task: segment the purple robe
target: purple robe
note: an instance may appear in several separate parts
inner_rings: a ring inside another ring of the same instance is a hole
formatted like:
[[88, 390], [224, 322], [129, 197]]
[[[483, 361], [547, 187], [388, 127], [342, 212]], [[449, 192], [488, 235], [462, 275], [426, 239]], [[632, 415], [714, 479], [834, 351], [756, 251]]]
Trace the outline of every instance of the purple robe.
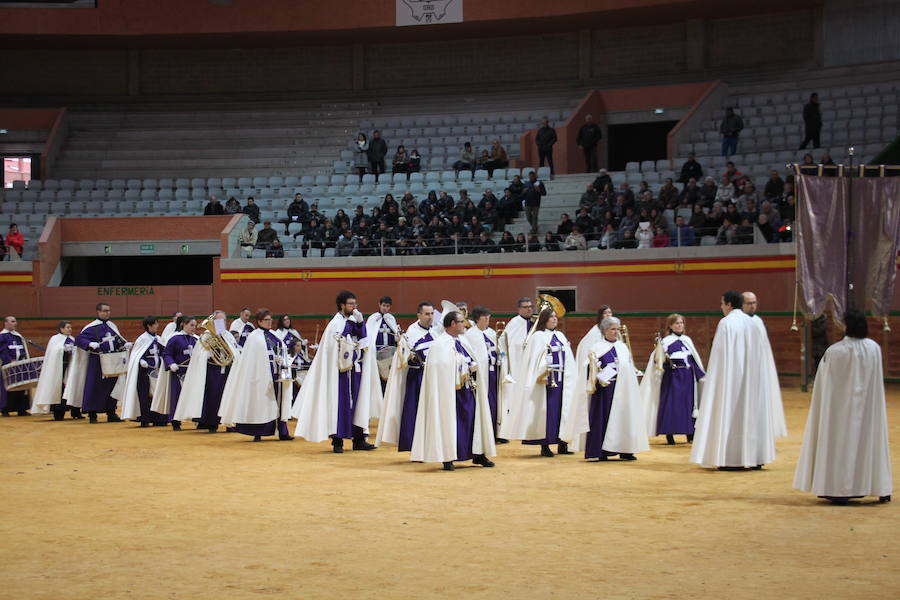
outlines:
[[[171, 337], [167, 343], [162, 355], [164, 365], [169, 377], [169, 405], [168, 420], [173, 421], [180, 394], [182, 381], [187, 372], [188, 365], [196, 340], [192, 335], [176, 334]], [[179, 365], [178, 370], [174, 372], [170, 370], [173, 363]]]
[[375, 338], [375, 348], [379, 349], [390, 346], [393, 347], [397, 347], [397, 341], [392, 329], [385, 323], [383, 314], [379, 314], [380, 325]]
[[[547, 360], [551, 368], [548, 374], [548, 382], [546, 386], [546, 427], [544, 439], [526, 440], [521, 443], [528, 445], [547, 445], [560, 443], [559, 432], [561, 419], [563, 388], [564, 384], [562, 373], [565, 366], [565, 356], [564, 347], [555, 334], [551, 338], [547, 350]], [[551, 382], [556, 384], [551, 386]]]
[[433, 341], [433, 335], [429, 332], [416, 341], [412, 348], [416, 358], [411, 360], [407, 373], [406, 384], [401, 412], [400, 428], [398, 440], [398, 451], [411, 451], [414, 436], [415, 424], [419, 401], [419, 397], [424, 370], [424, 364]]
[[[280, 408], [282, 387], [278, 382], [280, 372], [280, 365], [276, 364], [275, 357], [283, 354], [283, 342], [269, 330], [264, 331], [269, 363], [265, 366], [261, 364], [259, 368], [268, 368], [273, 382], [276, 402]], [[246, 435], [255, 436], [269, 436], [277, 434], [281, 436], [289, 436], [288, 425], [286, 421], [276, 419], [265, 423], [248, 424], [244, 423], [235, 424], [232, 431]], [[219, 398], [221, 402], [221, 392]], [[206, 372], [209, 373], [209, 367]]]
[[[357, 426], [353, 425], [353, 418], [360, 387], [362, 367], [362, 350], [356, 348], [353, 354], [353, 366], [349, 371], [338, 374], [338, 408], [336, 432], [330, 436], [336, 438], [350, 439], [364, 435], [364, 430]], [[347, 319], [341, 335], [345, 337], [349, 336], [356, 342], [365, 337], [366, 333], [365, 323], [357, 323], [353, 320]]]
[[695, 389], [695, 382], [706, 375], [699, 367], [685, 344], [678, 339], [666, 348], [666, 353], [670, 354], [681, 351], [688, 353], [687, 360], [678, 358], [667, 360], [664, 364], [664, 371], [660, 387], [660, 396], [656, 429], [656, 434], [694, 434], [694, 421], [692, 417]]
[[[83, 397], [81, 411], [90, 413], [105, 412], [110, 413], [116, 410], [117, 401], [110, 396], [117, 382], [116, 377], [106, 378], [102, 376], [99, 353], [115, 352], [123, 350], [125, 342], [109, 325], [106, 320], [98, 324], [87, 328], [75, 337], [75, 345], [89, 353], [85, 375]], [[94, 350], [89, 347], [90, 342], [97, 342], [101, 344], [99, 350]]]
[[164, 348], [158, 341], [154, 340], [141, 357], [149, 366], [145, 368], [138, 364], [138, 371], [136, 387], [140, 410], [139, 422], [154, 423], [166, 423], [168, 419], [167, 415], [158, 413], [151, 410], [152, 400], [150, 385], [150, 373], [155, 369], [164, 369], [162, 355]]
[[[27, 358], [25, 342], [21, 337], [3, 330], [0, 334], [0, 359], [3, 365]], [[7, 392], [5, 382], [0, 378], [0, 410], [7, 411], [27, 411], [29, 407], [27, 392], [23, 390], [19, 391]]]
[[[598, 385], [591, 397], [589, 409], [589, 423], [590, 429], [586, 437], [585, 452], [585, 458], [599, 458], [603, 456], [613, 456], [618, 453], [608, 452], [602, 449], [611, 409], [617, 380], [614, 378], [606, 388]], [[612, 348], [597, 360], [600, 369], [617, 360], [616, 348]]]
[[244, 324], [242, 329], [240, 331], [238, 339], [238, 346], [243, 347], [246, 341], [247, 336], [255, 330], [254, 326], [248, 322]]
[[498, 409], [498, 387], [497, 364], [497, 348], [495, 343], [491, 340], [489, 336], [484, 335], [485, 343], [487, 348], [489, 361], [488, 380], [488, 400], [491, 412], [494, 436], [497, 437]]
[[231, 366], [221, 367], [215, 364], [211, 361], [207, 361], [206, 376], [204, 394], [201, 416], [199, 420], [199, 427], [204, 428], [212, 427], [219, 424], [220, 420], [218, 414], [224, 389]]
[[[457, 455], [456, 460], [462, 461], [470, 460], [474, 457], [472, 452], [476, 413], [476, 406], [475, 389], [467, 385], [456, 391], [456, 419]], [[472, 357], [468, 354], [458, 339], [455, 343], [456, 351], [464, 356], [469, 364], [474, 364]]]

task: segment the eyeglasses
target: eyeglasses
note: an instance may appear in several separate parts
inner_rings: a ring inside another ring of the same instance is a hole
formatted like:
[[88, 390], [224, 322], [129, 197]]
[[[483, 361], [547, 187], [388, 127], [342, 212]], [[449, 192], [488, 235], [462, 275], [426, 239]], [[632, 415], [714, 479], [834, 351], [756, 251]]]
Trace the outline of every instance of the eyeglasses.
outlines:
[[259, 320], [261, 321], [272, 321], [272, 317], [265, 317], [261, 319]]

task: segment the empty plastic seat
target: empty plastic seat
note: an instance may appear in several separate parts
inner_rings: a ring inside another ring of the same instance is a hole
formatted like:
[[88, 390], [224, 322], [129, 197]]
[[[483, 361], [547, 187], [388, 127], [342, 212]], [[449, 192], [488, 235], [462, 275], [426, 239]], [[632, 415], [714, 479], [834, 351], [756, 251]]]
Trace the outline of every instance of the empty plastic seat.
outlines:
[[107, 190], [103, 189], [104, 190], [94, 190], [89, 193], [89, 197], [91, 201], [102, 201], [106, 199], [107, 195]]
[[40, 180], [33, 180], [28, 180], [27, 189], [36, 192], [43, 190], [43, 182]]
[[[511, 180], [517, 175], [521, 175], [520, 169], [516, 168], [509, 168], [506, 170], [505, 179]], [[495, 173], [495, 178], [498, 178], [496, 172]]]
[[258, 177], [253, 177], [252, 182], [252, 187], [259, 189], [266, 187], [268, 184], [268, 178], [266, 177], [256, 176]]
[[458, 178], [459, 182], [472, 182], [473, 178], [472, 172], [468, 170], [463, 170], [465, 171], [460, 171]]
[[284, 178], [280, 176], [273, 176], [268, 178], [268, 187], [273, 188], [280, 189], [284, 184]]
[[126, 179], [112, 179], [109, 184], [109, 189], [126, 189]]
[[22, 191], [26, 190], [26, 182], [22, 180], [14, 180], [12, 183], [12, 189], [18, 191]]
[[240, 177], [237, 181], [237, 187], [244, 189], [250, 189], [252, 186], [252, 179], [248, 177]]

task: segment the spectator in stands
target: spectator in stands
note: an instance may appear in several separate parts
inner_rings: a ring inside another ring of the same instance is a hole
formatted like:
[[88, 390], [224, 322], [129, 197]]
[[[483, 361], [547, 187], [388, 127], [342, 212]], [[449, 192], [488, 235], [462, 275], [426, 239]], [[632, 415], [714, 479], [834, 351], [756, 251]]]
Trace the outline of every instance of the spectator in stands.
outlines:
[[703, 209], [699, 203], [693, 206], [693, 210], [689, 224], [698, 235], [703, 235], [707, 224], [707, 216], [703, 211]]
[[803, 106], [803, 118], [805, 130], [805, 136], [798, 149], [805, 149], [808, 143], [812, 142], [814, 150], [820, 148], [820, 134], [823, 125], [818, 95], [817, 93], [812, 93], [809, 98], [809, 102]]
[[585, 191], [581, 196], [579, 203], [579, 208], [586, 208], [591, 211], [599, 198], [599, 195], [592, 184], [588, 184]]
[[649, 192], [652, 196], [652, 191], [650, 190], [648, 182], [643, 179], [639, 184], [638, 189], [635, 195], [636, 200], [640, 200], [644, 195]]
[[472, 217], [465, 223], [467, 231], [474, 232], [477, 237], [481, 233], [487, 229], [484, 226], [480, 221], [477, 215], [472, 215]]
[[780, 227], [782, 219], [779, 212], [772, 202], [768, 201], [763, 201], [760, 207], [759, 215], [765, 215], [769, 224], [775, 229]]
[[635, 239], [637, 242], [637, 248], [651, 248], [654, 236], [654, 232], [651, 230], [649, 221], [644, 221], [639, 223], [638, 227], [634, 234]]
[[784, 219], [783, 223], [776, 233], [775, 239], [774, 241], [778, 242], [789, 243], [793, 241], [793, 231], [792, 221], [788, 219]]
[[581, 208], [575, 220], [575, 225], [584, 236], [588, 239], [593, 239], [593, 220], [588, 212], [586, 208]]
[[204, 216], [213, 215], [224, 215], [225, 211], [224, 207], [219, 201], [216, 196], [210, 196], [209, 200], [204, 209]]
[[515, 243], [513, 247], [513, 251], [518, 252], [526, 252], [526, 241], [525, 237], [523, 233], [520, 233], [515, 236]]
[[692, 178], [699, 181], [703, 178], [703, 171], [701, 165], [695, 160], [695, 155], [692, 151], [688, 156], [688, 160], [682, 165], [680, 175], [678, 181], [680, 183], [687, 183]]
[[736, 239], [736, 243], [741, 244], [750, 244], [754, 243], [754, 227], [753, 223], [756, 221], [752, 221], [747, 217], [743, 217], [740, 224], [737, 229]]
[[696, 232], [691, 226], [686, 224], [684, 218], [681, 216], [677, 216], [675, 220], [675, 226], [673, 235], [671, 239], [671, 246], [693, 246], [696, 242]]
[[726, 164], [726, 169], [725, 174], [729, 176], [731, 182], [736, 192], [738, 192], [743, 186], [747, 179], [742, 172], [737, 169], [735, 163], [729, 160]]
[[250, 196], [247, 199], [247, 204], [243, 207], [242, 212], [247, 215], [254, 224], [260, 223], [260, 211], [259, 207], [255, 203], [254, 197]]
[[626, 202], [626, 196], [623, 194], [617, 194], [615, 204], [611, 207], [614, 217], [619, 220], [624, 217], [627, 209]]
[[795, 212], [795, 205], [796, 201], [793, 188], [793, 183], [789, 182], [786, 182], [784, 191], [780, 199], [776, 203], [776, 205], [782, 218], [786, 220], [794, 221], [796, 217]]
[[757, 225], [761, 234], [767, 243], [770, 243], [776, 241], [776, 230], [770, 222], [766, 214], [760, 213], [757, 219]]
[[361, 220], [365, 219], [364, 207], [361, 205], [357, 205], [354, 211], [354, 216], [351, 220], [351, 227], [355, 229], [359, 224]]
[[495, 208], [499, 205], [499, 201], [493, 192], [491, 188], [486, 188], [481, 199], [476, 207], [481, 211], [487, 203], [487, 202], [491, 202]]
[[324, 245], [323, 227], [319, 223], [318, 218], [311, 218], [303, 234], [304, 238], [301, 248], [303, 257], [306, 257], [308, 253], [315, 249], [320, 249], [320, 256], [324, 256], [325, 243]]
[[444, 219], [448, 219], [452, 212], [455, 204], [453, 197], [449, 195], [445, 190], [441, 190], [438, 196], [437, 207], [439, 215]]
[[700, 189], [697, 184], [697, 180], [695, 178], [691, 178], [687, 183], [679, 194], [679, 203], [682, 207], [692, 205], [698, 202], [700, 199], [699, 191]]
[[326, 218], [323, 225], [322, 233], [324, 248], [336, 248], [336, 243], [339, 237], [340, 232], [334, 225], [331, 219]]
[[388, 151], [388, 147], [379, 130], [374, 130], [372, 139], [369, 143], [367, 154], [369, 164], [370, 172], [374, 174], [378, 183], [380, 174], [385, 172], [385, 158]]
[[805, 153], [802, 159], [802, 166], [808, 167], [812, 166], [816, 166], [816, 164], [813, 155], [810, 153]]
[[603, 249], [611, 249], [615, 247], [618, 239], [617, 233], [613, 222], [608, 222], [604, 231], [600, 238], [599, 247]]
[[631, 189], [630, 185], [626, 182], [622, 182], [619, 187], [618, 194], [625, 196], [625, 207], [633, 207], [635, 203], [635, 197], [634, 193]]
[[403, 173], [408, 173], [409, 169], [409, 154], [404, 145], [400, 144], [398, 147], [392, 159], [392, 174]]
[[538, 224], [541, 198], [547, 194], [544, 183], [537, 179], [536, 172], [532, 171], [529, 174], [529, 181], [525, 187], [523, 201], [527, 219], [531, 227], [530, 232], [535, 235], [538, 230]]
[[[716, 241], [716, 245], [737, 244], [737, 229], [739, 221], [739, 215], [735, 212], [726, 212], [723, 218], [722, 224], [717, 231]], [[728, 206], [733, 209], [733, 204]]]
[[658, 197], [660, 202], [664, 208], [672, 208], [676, 205], [679, 192], [677, 188], [675, 187], [671, 178], [666, 178], [658, 193]]
[[624, 231], [631, 231], [633, 233], [637, 226], [637, 221], [632, 208], [628, 207], [626, 210], [625, 214], [619, 222], [619, 236], [620, 238], [624, 237]]
[[318, 210], [318, 203], [314, 201], [311, 205], [307, 218], [308, 220], [316, 219], [320, 225], [323, 223], [325, 218], [323, 214]]
[[824, 152], [819, 159], [819, 163], [826, 166], [836, 166], [829, 152]]
[[357, 245], [351, 254], [354, 256], [379, 256], [379, 249], [370, 243], [368, 235], [363, 235], [359, 237]]
[[743, 128], [743, 121], [741, 117], [735, 113], [733, 107], [727, 107], [725, 116], [720, 125], [720, 133], [722, 136], [721, 155], [726, 157], [737, 153], [737, 146], [740, 133]]
[[394, 256], [410, 256], [415, 254], [415, 250], [410, 240], [404, 237], [398, 238], [397, 244], [394, 250]]
[[351, 255], [355, 245], [355, 240], [352, 233], [349, 228], [345, 228], [336, 243], [336, 256], [342, 257]]
[[483, 150], [477, 160], [477, 169], [486, 170], [490, 161], [490, 152], [487, 150]]
[[489, 253], [496, 253], [500, 251], [500, 250], [496, 243], [492, 240], [490, 236], [486, 231], [482, 231], [479, 235], [478, 240], [478, 244], [480, 252]]
[[732, 203], [733, 201], [735, 189], [730, 177], [726, 174], [722, 175], [720, 184], [719, 184], [715, 200], [724, 206]]
[[290, 224], [297, 224], [299, 230], [295, 237], [301, 232], [308, 221], [308, 216], [309, 206], [303, 198], [301, 193], [297, 193], [287, 208], [286, 218], [278, 221], [279, 223], [284, 225], [284, 234], [286, 237], [290, 235]]
[[410, 153], [410, 157], [409, 164], [407, 174], [407, 180], [409, 180], [409, 175], [412, 173], [416, 173], [420, 172], [421, 168], [421, 156], [417, 149], [412, 149], [414, 150]]
[[386, 192], [381, 206], [381, 210], [382, 214], [388, 213], [391, 206], [394, 206], [395, 208], [399, 208], [399, 205], [394, 198], [392, 194]]
[[662, 228], [668, 230], [668, 222], [665, 216], [657, 209], [653, 208], [650, 212], [649, 216], [649, 220], [653, 229]]
[[225, 214], [236, 214], [241, 213], [241, 207], [240, 203], [236, 198], [231, 196], [224, 206]]
[[249, 221], [246, 228], [240, 232], [238, 240], [244, 257], [251, 258], [253, 249], [257, 246], [258, 238], [253, 221]]
[[24, 248], [24, 235], [20, 232], [16, 223], [11, 223], [9, 226], [7, 235], [5, 241], [6, 246], [10, 249], [14, 250], [16, 254], [20, 257], [22, 256]]
[[699, 204], [705, 207], [711, 207], [715, 201], [718, 192], [718, 188], [713, 177], [707, 176], [704, 180], [704, 182], [699, 191]]
[[652, 245], [651, 247], [655, 248], [659, 248], [668, 247], [670, 244], [670, 240], [668, 232], [665, 228], [657, 227], [655, 230], [655, 234], [653, 238]]
[[513, 178], [509, 185], [509, 189], [513, 196], [517, 201], [522, 201], [525, 189], [525, 185], [522, 181], [520, 175], [516, 174]]
[[392, 228], [396, 226], [401, 216], [398, 211], [398, 207], [395, 202], [395, 204], [390, 205], [386, 214], [384, 214], [382, 218], [386, 221], [388, 226]]
[[770, 169], [770, 176], [764, 188], [764, 195], [766, 199], [776, 199], [781, 197], [784, 191], [784, 181], [780, 176], [776, 169]]
[[758, 202], [758, 196], [752, 183], [746, 182], [742, 188], [740, 194], [734, 201], [737, 206], [738, 212], [744, 213], [748, 211], [752, 202], [754, 209]]
[[502, 229], [499, 225], [498, 220], [498, 212], [496, 207], [493, 202], [489, 201], [482, 208], [478, 209], [477, 215], [481, 223], [491, 231]]
[[257, 232], [257, 248], [267, 251], [271, 248], [274, 241], [278, 239], [277, 233], [275, 231], [271, 226], [271, 221], [265, 220], [263, 223], [263, 228]]
[[334, 224], [341, 232], [345, 229], [350, 228], [350, 221], [343, 209], [338, 209], [333, 220]]
[[541, 248], [541, 244], [535, 233], [528, 234], [526, 243], [528, 252], [539, 252]]
[[[601, 193], [612, 192], [614, 188], [613, 182], [606, 169], [600, 168], [598, 174], [598, 175], [593, 182], [594, 189]], [[611, 201], [612, 197], [607, 199]]]
[[450, 254], [454, 253], [454, 249], [452, 241], [446, 236], [442, 232], [438, 232], [434, 237], [431, 247], [431, 254]]
[[501, 236], [499, 244], [498, 244], [502, 252], [512, 252], [516, 251], [515, 249], [516, 243], [515, 239], [509, 231], [504, 231]]
[[490, 158], [484, 167], [488, 172], [489, 177], [492, 177], [494, 169], [506, 169], [509, 165], [509, 160], [506, 149], [501, 144], [499, 140], [494, 140], [490, 154]]
[[578, 148], [582, 150], [585, 158], [585, 172], [592, 173], [598, 171], [598, 166], [597, 145], [602, 138], [602, 129], [594, 122], [591, 114], [585, 115], [585, 122], [580, 128], [577, 135], [576, 142]]
[[553, 146], [557, 141], [557, 136], [555, 128], [551, 127], [548, 120], [545, 116], [542, 121], [541, 126], [537, 131], [535, 138], [535, 142], [538, 150], [539, 162], [539, 167], [544, 167], [545, 158], [553, 176], [554, 173], [553, 158], [552, 154], [553, 150]]
[[285, 255], [284, 249], [279, 239], [277, 237], [272, 243], [270, 247], [266, 251], [265, 258], [283, 258]]
[[470, 142], [466, 141], [463, 148], [461, 151], [459, 159], [453, 164], [453, 168], [458, 177], [460, 171], [467, 170], [474, 172], [477, 165], [476, 160], [475, 153]]
[[400, 211], [404, 216], [408, 211], [408, 209], [411, 205], [415, 210], [418, 205], [417, 200], [411, 192], [407, 191], [401, 198], [400, 203]]
[[521, 207], [521, 200], [514, 196], [511, 187], [509, 187], [504, 190], [504, 194], [500, 201], [498, 209], [501, 226], [506, 226], [504, 225], [516, 217]]
[[704, 230], [700, 235], [716, 236], [721, 226], [723, 225], [725, 216], [720, 203], [716, 202], [710, 212], [706, 216], [706, 222]]
[[560, 218], [560, 222], [557, 227], [556, 233], [560, 238], [564, 238], [569, 235], [572, 231], [574, 226], [574, 222], [570, 218], [569, 213], [562, 213]]
[[547, 251], [560, 251], [560, 238], [550, 230], [545, 233], [545, 238], [543, 244], [543, 249]]
[[351, 149], [354, 153], [354, 163], [359, 175], [360, 183], [362, 180], [369, 162], [368, 155], [369, 144], [366, 134], [360, 131], [356, 140], [351, 143]]
[[634, 235], [634, 231], [631, 229], [626, 229], [623, 234], [621, 238], [614, 244], [614, 248], [621, 249], [632, 249], [637, 248], [637, 242]]

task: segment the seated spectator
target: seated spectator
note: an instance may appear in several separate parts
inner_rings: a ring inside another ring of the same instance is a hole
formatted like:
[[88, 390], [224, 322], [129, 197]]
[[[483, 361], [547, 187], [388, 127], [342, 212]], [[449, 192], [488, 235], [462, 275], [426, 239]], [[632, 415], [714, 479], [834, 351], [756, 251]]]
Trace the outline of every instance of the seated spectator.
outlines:
[[593, 229], [593, 222], [586, 208], [581, 208], [575, 220], [575, 226], [577, 226], [580, 232], [588, 239], [592, 239]]
[[619, 185], [618, 195], [621, 195], [625, 197], [625, 207], [633, 207], [635, 203], [635, 197], [634, 193], [627, 182], [624, 182]]
[[581, 196], [579, 203], [579, 208], [586, 208], [589, 212], [596, 203], [599, 198], [599, 194], [595, 190], [592, 184], [588, 184], [585, 192]]
[[648, 182], [643, 179], [639, 184], [638, 190], [635, 194], [636, 201], [643, 197], [645, 193], [650, 192], [652, 196], [652, 191], [650, 190]]
[[795, 219], [795, 207], [796, 201], [793, 189], [793, 184], [789, 182], [786, 182], [784, 192], [780, 200], [776, 204], [781, 217], [785, 220], [790, 220], [792, 223]]
[[754, 244], [754, 224], [747, 217], [743, 217], [737, 229], [736, 243], [741, 244]]
[[391, 228], [395, 227], [398, 223], [401, 217], [398, 211], [398, 206], [395, 204], [389, 206], [387, 212], [383, 215], [382, 219], [385, 220], [389, 227]]
[[825, 166], [836, 166], [833, 160], [831, 157], [829, 152], [824, 152], [819, 159], [819, 163]]
[[428, 244], [425, 238], [421, 235], [416, 235], [413, 247], [413, 253], [416, 255], [426, 255], [430, 254], [430, 249]]
[[679, 194], [679, 202], [682, 207], [692, 205], [696, 203], [700, 200], [699, 192], [699, 188], [697, 184], [697, 179], [691, 178], [687, 183]]
[[751, 201], [758, 204], [758, 195], [752, 183], [746, 182], [741, 189], [740, 192], [734, 200], [739, 212], [746, 212], [748, 204]]
[[260, 222], [260, 211], [259, 207], [255, 203], [254, 197], [250, 196], [247, 199], [247, 204], [243, 207], [242, 212], [245, 214], [247, 214], [251, 221], [255, 224]]
[[408, 213], [409, 208], [412, 207], [414, 211], [418, 208], [418, 203], [412, 192], [406, 191], [400, 201], [401, 211], [404, 215]]
[[431, 246], [432, 254], [454, 254], [454, 247], [451, 240], [441, 232], [435, 235]]
[[773, 169], [770, 172], [770, 176], [764, 188], [764, 194], [765, 198], [771, 200], [780, 198], [783, 194], [785, 185], [784, 181], [780, 176], [777, 170]]
[[355, 246], [355, 240], [353, 235], [349, 228], [345, 228], [336, 243], [336, 256], [343, 257], [351, 255]]
[[761, 234], [767, 243], [770, 243], [776, 241], [776, 230], [770, 222], [766, 214], [760, 213], [757, 219], [757, 225]]
[[204, 209], [204, 216], [213, 215], [224, 215], [225, 213], [224, 207], [215, 196], [210, 196], [209, 201], [206, 205]]
[[464, 224], [458, 215], [453, 215], [450, 220], [449, 224], [445, 228], [446, 233], [450, 235], [455, 234], [463, 234], [466, 228]]
[[516, 243], [516, 242], [510, 231], [503, 231], [500, 241], [498, 245], [501, 251], [505, 253], [510, 252], [514, 252]]
[[608, 174], [606, 169], [601, 168], [598, 172], [598, 175], [593, 182], [593, 186], [595, 190], [602, 192], [606, 190], [608, 185], [611, 190], [613, 188], [613, 184], [612, 179]]
[[333, 224], [332, 220], [325, 218], [324, 225], [322, 231], [322, 237], [325, 249], [330, 248], [335, 248], [340, 232]]
[[652, 245], [651, 247], [655, 248], [659, 248], [668, 247], [670, 244], [670, 240], [668, 232], [665, 228], [657, 227], [655, 230], [655, 234], [653, 238]]
[[408, 173], [409, 169], [409, 163], [410, 159], [409, 154], [402, 144], [398, 146], [392, 160], [392, 174], [401, 173]]
[[465, 233], [464, 244], [464, 253], [469, 254], [477, 254], [483, 251], [480, 244], [479, 235], [472, 231], [468, 231]]
[[395, 208], [399, 209], [399, 205], [391, 193], [387, 193], [384, 197], [381, 207], [381, 211], [383, 214], [388, 213], [391, 206]]
[[638, 223], [635, 217], [633, 209], [629, 207], [626, 209], [626, 213], [619, 223], [619, 237], [622, 238], [625, 231], [631, 231], [633, 235]]
[[455, 205], [454, 198], [442, 189], [439, 194], [437, 205], [439, 215], [443, 218], [449, 218]]
[[716, 200], [716, 197], [718, 192], [718, 188], [713, 177], [707, 176], [704, 180], [704, 184], [700, 187], [699, 194], [699, 199], [698, 203], [704, 207], [711, 207]]
[[716, 236], [720, 228], [724, 222], [725, 215], [721, 205], [717, 202], [706, 216], [706, 221], [704, 230], [698, 233], [704, 236]]
[[477, 205], [477, 209], [482, 210], [487, 203], [490, 202], [496, 207], [499, 205], [499, 200], [494, 194], [491, 188], [486, 188], [481, 199]]
[[547, 251], [560, 251], [560, 238], [550, 230], [545, 233], [545, 238], [543, 244], [543, 249]]
[[236, 198], [231, 196], [224, 206], [225, 214], [237, 214], [242, 212], [240, 202]]
[[626, 196], [623, 194], [617, 194], [616, 198], [615, 203], [611, 208], [614, 216], [617, 220], [621, 220], [625, 215], [627, 210], [626, 200]]
[[454, 162], [452, 167], [458, 177], [460, 171], [464, 170], [468, 170], [474, 173], [476, 165], [476, 159], [474, 151], [470, 142], [465, 142], [459, 158], [456, 162]]
[[379, 256], [379, 249], [370, 243], [368, 235], [364, 235], [359, 238], [356, 248], [352, 252], [352, 256]]
[[249, 221], [246, 228], [240, 232], [238, 240], [240, 246], [244, 257], [248, 258], [252, 257], [252, 251], [257, 245], [258, 240], [257, 233], [255, 229], [255, 224], [251, 221]]
[[478, 248], [480, 252], [487, 253], [496, 253], [500, 251], [500, 249], [487, 232], [483, 231], [479, 234], [478, 241]]
[[740, 172], [732, 161], [728, 161], [726, 164], [726, 170], [724, 174], [728, 176], [731, 182], [734, 186], [736, 192], [742, 188], [747, 179], [742, 172]]
[[284, 249], [281, 244], [280, 240], [277, 237], [272, 243], [270, 247], [266, 251], [265, 258], [282, 258], [285, 256]]
[[677, 216], [675, 220], [675, 225], [674, 232], [671, 238], [671, 246], [692, 246], [696, 245], [696, 232], [691, 226], [686, 224], [684, 218], [681, 216]]
[[486, 164], [485, 167], [488, 172], [489, 177], [492, 177], [494, 169], [506, 169], [509, 165], [509, 159], [505, 148], [500, 144], [499, 140], [495, 140], [492, 146], [489, 160]]
[[488, 201], [483, 208], [478, 208], [478, 217], [483, 226], [492, 231], [500, 229], [498, 226], [498, 212], [494, 203], [490, 201]]
[[649, 221], [641, 221], [634, 235], [634, 236], [637, 241], [637, 248], [648, 248], [652, 247], [652, 243], [654, 236], [654, 234], [651, 228]]
[[662, 228], [668, 230], [669, 225], [667, 220], [665, 216], [658, 210], [655, 208], [650, 211], [649, 220], [651, 224], [651, 229]]
[[320, 256], [324, 256], [325, 245], [324, 240], [324, 227], [320, 225], [318, 219], [312, 218], [307, 225], [303, 232], [304, 239], [301, 246], [302, 256], [307, 258], [307, 253], [315, 249], [320, 249]]
[[678, 189], [674, 186], [671, 178], [666, 178], [664, 184], [660, 189], [658, 195], [660, 202], [664, 208], [673, 208], [676, 206], [679, 193]]
[[655, 208], [662, 208], [661, 204], [653, 198], [652, 191], [646, 190], [639, 195], [638, 198], [637, 207], [638, 211], [645, 210], [649, 211]]
[[702, 235], [707, 223], [707, 217], [699, 203], [694, 206], [689, 224], [698, 235]]
[[775, 208], [773, 203], [769, 201], [763, 201], [760, 208], [760, 215], [765, 214], [770, 225], [775, 229], [780, 227], [782, 219], [777, 209]]
[[599, 195], [604, 202], [610, 205], [614, 203], [617, 195], [613, 184], [610, 182], [606, 183], [602, 189], [595, 187], [595, 191], [599, 191]]
[[414, 173], [420, 172], [421, 168], [421, 156], [417, 149], [414, 149], [410, 154], [410, 155], [407, 173], [407, 179], [409, 179], [409, 174]]
[[315, 201], [311, 204], [309, 212], [307, 215], [308, 220], [316, 219], [320, 225], [323, 223], [326, 217], [322, 213], [318, 211], [318, 205]]
[[734, 197], [735, 189], [730, 177], [727, 175], [723, 175], [716, 194], [715, 200], [724, 206], [732, 203]]
[[489, 162], [490, 162], [490, 154], [488, 150], [483, 150], [477, 160], [477, 169], [486, 170]]
[[749, 220], [751, 224], [756, 222], [758, 217], [759, 213], [756, 203], [752, 198], [748, 198], [744, 203], [745, 210], [737, 210], [741, 215]]
[[605, 218], [608, 212], [610, 212], [610, 204], [600, 197], [590, 211], [590, 213], [594, 227], [598, 231], [602, 231], [602, 229], [605, 224]]
[[[377, 227], [377, 225], [382, 218], [382, 212], [380, 207], [372, 207], [370, 216], [368, 217], [368, 221], [373, 224]], [[324, 222], [324, 219], [321, 219], [320, 222]]]
[[[20, 232], [16, 223], [11, 223], [8, 229], [8, 232], [5, 241], [6, 246], [13, 251], [20, 257], [21, 257], [23, 253], [25, 240], [24, 235]], [[11, 260], [16, 258], [10, 255]]]
[[621, 239], [617, 241], [614, 247], [618, 249], [632, 249], [637, 248], [637, 242], [634, 236], [634, 231], [630, 229], [626, 229]]
[[682, 165], [680, 175], [678, 181], [680, 183], [687, 183], [692, 178], [699, 182], [703, 176], [703, 171], [701, 165], [696, 161], [694, 152], [688, 155], [688, 160]]
[[[722, 224], [717, 231], [716, 240], [716, 245], [737, 244], [737, 232], [740, 216], [735, 211], [731, 213], [726, 212], [723, 218]], [[733, 207], [733, 205], [728, 206]]]
[[526, 244], [527, 244], [525, 236], [523, 233], [518, 233], [515, 239], [515, 252], [526, 252]]
[[529, 233], [527, 237], [527, 252], [539, 252], [541, 249], [541, 243], [537, 237], [536, 233]]
[[271, 221], [265, 220], [263, 224], [263, 228], [257, 232], [257, 243], [255, 247], [268, 251], [278, 237], [276, 232], [271, 226]]
[[295, 223], [298, 227], [298, 233], [294, 234], [295, 239], [299, 235], [308, 219], [309, 206], [302, 197], [302, 194], [297, 193], [287, 208], [287, 214], [285, 219], [279, 220], [279, 223], [284, 224], [284, 234], [286, 237], [290, 235], [290, 225]]
[[599, 247], [603, 249], [611, 249], [615, 247], [618, 240], [618, 236], [614, 224], [610, 221], [606, 226], [599, 240]]
[[562, 213], [561, 217], [560, 222], [557, 227], [556, 233], [559, 237], [563, 238], [571, 233], [575, 224], [570, 220], [568, 213]]
[[402, 237], [398, 239], [394, 252], [395, 256], [410, 256], [415, 254], [415, 250], [411, 242], [405, 237]]
[[585, 236], [581, 233], [580, 229], [577, 225], [574, 226], [572, 231], [566, 238], [564, 243], [566, 251], [567, 250], [587, 251], [587, 242]]
[[476, 237], [482, 233], [485, 229], [479, 219], [477, 215], [473, 215], [465, 225], [467, 231], [474, 233]]

